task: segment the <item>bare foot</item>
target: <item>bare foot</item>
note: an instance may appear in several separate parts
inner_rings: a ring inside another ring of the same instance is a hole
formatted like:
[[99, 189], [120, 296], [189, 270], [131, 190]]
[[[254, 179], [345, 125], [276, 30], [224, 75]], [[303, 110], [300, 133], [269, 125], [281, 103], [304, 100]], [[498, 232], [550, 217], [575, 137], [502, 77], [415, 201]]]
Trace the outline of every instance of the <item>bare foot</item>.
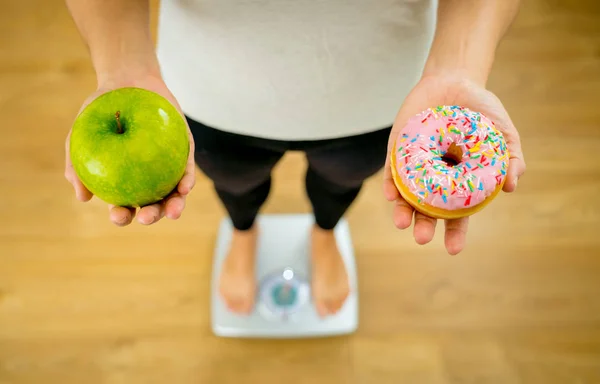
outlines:
[[247, 314], [251, 313], [254, 307], [256, 289], [255, 266], [256, 245], [258, 230], [254, 227], [249, 230], [245, 231], [234, 230], [230, 247], [229, 252], [223, 264], [219, 281], [219, 291], [225, 302], [229, 310], [238, 314]]
[[334, 314], [340, 310], [349, 294], [350, 290], [348, 276], [343, 260], [337, 246], [334, 231], [324, 230], [315, 225], [312, 230], [311, 237], [312, 267], [311, 287], [313, 298], [317, 312], [321, 317]]

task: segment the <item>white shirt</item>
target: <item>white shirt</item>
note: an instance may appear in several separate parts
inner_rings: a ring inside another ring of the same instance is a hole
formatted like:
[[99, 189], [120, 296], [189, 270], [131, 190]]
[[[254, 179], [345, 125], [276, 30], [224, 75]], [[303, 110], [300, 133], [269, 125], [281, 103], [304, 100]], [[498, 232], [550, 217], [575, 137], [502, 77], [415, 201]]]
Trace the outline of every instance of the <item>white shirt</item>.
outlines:
[[226, 131], [259, 137], [284, 140], [306, 140], [334, 138], [369, 132], [391, 125], [404, 99], [421, 75], [434, 33], [437, 0], [162, 0], [160, 9], [157, 52], [165, 82], [189, 117], [208, 125]]

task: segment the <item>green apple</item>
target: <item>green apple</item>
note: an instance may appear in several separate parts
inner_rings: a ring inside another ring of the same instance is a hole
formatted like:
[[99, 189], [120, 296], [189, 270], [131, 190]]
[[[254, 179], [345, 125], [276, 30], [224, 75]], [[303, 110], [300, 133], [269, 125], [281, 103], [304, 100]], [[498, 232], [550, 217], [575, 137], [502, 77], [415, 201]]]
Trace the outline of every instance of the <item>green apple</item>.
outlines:
[[141, 207], [161, 200], [174, 190], [184, 174], [189, 153], [189, 137], [186, 123], [183, 117], [171, 103], [159, 94], [141, 88], [127, 87], [107, 92], [99, 96], [83, 109], [76, 119], [72, 128], [70, 140], [70, 156], [75, 172], [81, 181], [92, 193], [105, 202], [118, 206], [133, 207]]

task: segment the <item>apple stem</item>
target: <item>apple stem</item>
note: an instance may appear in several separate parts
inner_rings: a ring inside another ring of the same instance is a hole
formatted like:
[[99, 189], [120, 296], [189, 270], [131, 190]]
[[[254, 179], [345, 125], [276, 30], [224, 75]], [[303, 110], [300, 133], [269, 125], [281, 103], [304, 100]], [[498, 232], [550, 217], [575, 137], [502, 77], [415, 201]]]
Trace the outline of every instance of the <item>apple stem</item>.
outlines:
[[116, 120], [117, 124], [117, 133], [120, 134], [124, 133], [124, 132], [120, 119], [120, 111], [117, 111], [115, 115]]

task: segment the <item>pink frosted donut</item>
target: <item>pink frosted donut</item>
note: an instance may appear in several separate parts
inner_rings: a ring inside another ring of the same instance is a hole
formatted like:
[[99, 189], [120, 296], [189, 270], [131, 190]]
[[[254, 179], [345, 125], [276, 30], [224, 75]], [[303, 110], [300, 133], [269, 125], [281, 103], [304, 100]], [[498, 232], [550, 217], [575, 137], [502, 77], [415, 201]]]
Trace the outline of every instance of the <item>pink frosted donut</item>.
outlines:
[[492, 121], [482, 114], [459, 106], [440, 106], [434, 109], [430, 108], [411, 118], [398, 134], [392, 154], [391, 168], [395, 183], [403, 198], [416, 209], [429, 216], [444, 219], [456, 218], [470, 215], [481, 209], [494, 198], [501, 189], [505, 181], [509, 158], [507, 147], [502, 134], [495, 127]]

